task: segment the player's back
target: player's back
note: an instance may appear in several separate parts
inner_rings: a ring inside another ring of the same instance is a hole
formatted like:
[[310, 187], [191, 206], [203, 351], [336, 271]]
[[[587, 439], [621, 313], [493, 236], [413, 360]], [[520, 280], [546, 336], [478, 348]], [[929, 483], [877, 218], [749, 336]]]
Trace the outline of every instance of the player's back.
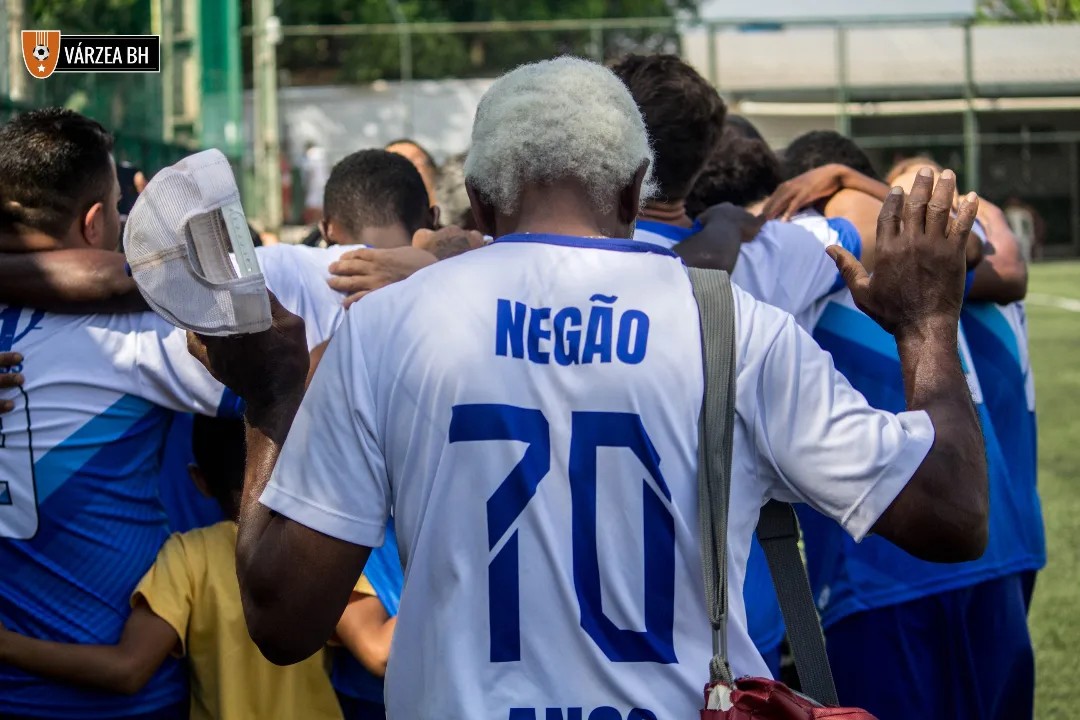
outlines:
[[[66, 642], [115, 643], [127, 616], [130, 593], [168, 535], [158, 491], [160, 457], [171, 414], [165, 408], [214, 414], [222, 400], [222, 388], [186, 355], [184, 335], [149, 313], [122, 315], [55, 315], [29, 309], [0, 306], [0, 349], [22, 353], [25, 385], [12, 395], [17, 407], [0, 421], [0, 565], [7, 575], [0, 585], [0, 620], [10, 629], [34, 637]], [[135, 699], [82, 692], [0, 667], [0, 712], [82, 717], [109, 717], [141, 707], [153, 709], [183, 698], [183, 687], [172, 664]]]
[[[696, 459], [702, 378], [697, 312], [685, 269], [669, 252], [643, 243], [533, 235], [513, 238], [423, 271], [404, 283], [375, 293], [354, 308], [336, 342], [351, 342], [361, 330], [366, 340], [351, 344], [378, 383], [371, 388], [377, 430], [394, 494], [395, 521], [407, 573], [400, 613], [414, 620], [398, 622], [388, 682], [389, 713], [418, 718], [411, 678], [416, 667], [437, 662], [440, 688], [454, 688], [447, 705], [470, 717], [543, 718], [549, 707], [603, 708], [615, 706], [625, 716], [647, 719], [670, 705], [689, 706], [705, 677], [709, 646], [698, 543]], [[741, 658], [757, 656], [744, 633], [733, 644]]]

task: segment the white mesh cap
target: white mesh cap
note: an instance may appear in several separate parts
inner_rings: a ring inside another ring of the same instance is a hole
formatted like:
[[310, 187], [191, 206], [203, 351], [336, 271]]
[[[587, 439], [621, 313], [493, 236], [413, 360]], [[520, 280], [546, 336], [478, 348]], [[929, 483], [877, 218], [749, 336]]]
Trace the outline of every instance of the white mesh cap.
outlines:
[[265, 331], [271, 326], [271, 312], [263, 275], [260, 270], [232, 171], [227, 158], [217, 149], [194, 154], [156, 174], [141, 193], [129, 215], [124, 232], [124, 249], [132, 276], [144, 298], [154, 311], [176, 326], [202, 334], [221, 336]]

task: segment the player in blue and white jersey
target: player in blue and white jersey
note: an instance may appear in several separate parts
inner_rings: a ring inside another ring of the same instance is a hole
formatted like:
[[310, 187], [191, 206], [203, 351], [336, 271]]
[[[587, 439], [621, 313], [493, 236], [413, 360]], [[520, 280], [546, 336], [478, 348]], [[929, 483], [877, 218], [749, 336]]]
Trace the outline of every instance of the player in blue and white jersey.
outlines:
[[[629, 89], [643, 114], [655, 152], [655, 174], [659, 193], [646, 204], [635, 227], [634, 240], [674, 249], [700, 229], [690, 221], [686, 202], [713, 157], [730, 164], [728, 152], [760, 153], [777, 167], [762, 167], [762, 163], [737, 163], [742, 168], [757, 170], [756, 176], [723, 183], [728, 190], [739, 184], [753, 186], [751, 199], [738, 192], [730, 196], [712, 195], [704, 202], [702, 192], [693, 201], [698, 210], [723, 202], [736, 203], [756, 214], [762, 202], [779, 183], [779, 165], [763, 141], [745, 141], [743, 136], [754, 129], [747, 123], [725, 126], [726, 107], [716, 90], [690, 66], [676, 56], [628, 56], [612, 68]], [[790, 312], [804, 329], [809, 329], [822, 299], [843, 286], [843, 280], [822, 247], [838, 243], [841, 237], [821, 215], [801, 217], [799, 224], [774, 221], [761, 225], [754, 239], [739, 246], [733, 269], [729, 267], [733, 281], [755, 298]], [[756, 546], [748, 572], [747, 599], [755, 644], [770, 661], [771, 672], [777, 673], [784, 628], [768, 570], [760, 550]], [[858, 234], [852, 229], [844, 235], [849, 251], [859, 256]]]
[[[27, 307], [0, 304], [0, 352], [20, 352], [25, 383], [17, 392], [0, 391], [15, 407], [0, 425], [0, 564], [6, 576], [0, 587], [0, 624], [28, 636], [70, 643], [115, 643], [128, 615], [130, 594], [168, 535], [165, 515], [157, 495], [160, 455], [172, 411], [237, 414], [236, 399], [187, 355], [185, 335], [151, 313], [58, 315]], [[97, 123], [67, 110], [51, 109], [23, 114], [0, 128], [0, 185], [4, 187], [0, 226], [4, 247], [31, 249], [56, 243], [68, 248], [115, 248], [119, 242], [118, 189], [110, 135]], [[0, 666], [0, 716], [21, 718], [186, 718], [186, 685], [178, 664], [169, 660], [141, 692], [129, 697], [78, 690]]]
[[[841, 702], [866, 707], [884, 720], [912, 717], [1030, 717], [1032, 710], [1033, 660], [1026, 622], [1022, 574], [1045, 562], [1041, 517], [1033, 477], [1034, 453], [1008, 463], [1005, 448], [1034, 437], [1033, 416], [1027, 411], [1025, 378], [1017, 345], [1007, 323], [994, 323], [999, 306], [967, 301], [961, 316], [960, 351], [984, 432], [990, 481], [991, 511], [989, 549], [979, 560], [950, 567], [919, 561], [877, 537], [853, 544], [838, 525], [807, 509], [799, 509], [811, 579], [818, 600]], [[849, 293], [843, 292], [828, 301], [814, 331], [814, 339], [832, 355], [837, 368], [874, 407], [895, 412], [905, 406], [904, 381], [894, 340], [857, 309]], [[992, 381], [998, 411], [1019, 399], [1020, 412], [1005, 412], [1017, 420], [1020, 441], [1005, 438], [986, 395]], [[1030, 480], [1019, 477], [1012, 466], [1022, 465]], [[1013, 351], [1007, 351], [1001, 340], [1007, 336]], [[865, 663], [866, 654], [873, 653], [874, 663]], [[797, 145], [807, 151], [814, 148], [805, 142]], [[983, 321], [996, 325], [989, 332]], [[915, 169], [906, 183], [915, 182]]]
[[[269, 658], [288, 663], [315, 652], [330, 634], [392, 507], [407, 574], [387, 676], [388, 714], [400, 718], [687, 717], [698, 709], [711, 651], [698, 544], [697, 427], [703, 389], [698, 318], [685, 268], [671, 253], [630, 239], [652, 158], [645, 126], [626, 88], [601, 65], [565, 58], [523, 67], [496, 81], [479, 105], [466, 172], [476, 218], [495, 244], [434, 266], [362, 300], [348, 314], [302, 399], [307, 347], [297, 320], [275, 305], [275, 331], [230, 339], [205, 338], [202, 356], [247, 399], [249, 471], [238, 546], [238, 566], [251, 634]], [[958, 231], [947, 235], [943, 216], [926, 216], [929, 181], [914, 190], [900, 237], [901, 194], [890, 199], [884, 217], [892, 269], [868, 279], [851, 255], [834, 250], [866, 305], [900, 337], [912, 387], [911, 408], [898, 415], [871, 410], [791, 317], [735, 288], [737, 394], [729, 527], [729, 656], [736, 675], [768, 672], [747, 633], [741, 591], [750, 540], [762, 503], [772, 497], [810, 502], [861, 538], [872, 530], [925, 557], [954, 561], [978, 556], [983, 547], [986, 491], [979, 429], [954, 348], [963, 272], [962, 242], [975, 211], [966, 204]]]

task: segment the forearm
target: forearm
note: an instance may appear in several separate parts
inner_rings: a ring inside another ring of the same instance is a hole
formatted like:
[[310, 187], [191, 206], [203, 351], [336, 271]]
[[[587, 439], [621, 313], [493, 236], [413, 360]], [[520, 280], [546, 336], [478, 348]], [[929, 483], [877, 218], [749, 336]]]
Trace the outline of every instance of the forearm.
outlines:
[[71, 684], [115, 693], [132, 694], [139, 691], [151, 677], [157, 667], [142, 667], [137, 663], [132, 663], [120, 646], [112, 645], [82, 645], [52, 642], [27, 637], [11, 632], [5, 632], [0, 644], [0, 664], [10, 665], [32, 674]]
[[[321, 534], [267, 508], [258, 501], [270, 478], [298, 407], [301, 395], [293, 393], [266, 411], [248, 411], [247, 462], [237, 545], [237, 569], [246, 621], [251, 637], [270, 661], [282, 665], [298, 662], [320, 650], [330, 637], [348, 601], [367, 556], [367, 550]], [[342, 555], [350, 557], [346, 567], [335, 566]]]
[[880, 201], [884, 201], [889, 194], [890, 188], [887, 184], [881, 182], [862, 174], [855, 170], [848, 167], [844, 166], [841, 176], [841, 184], [843, 188], [857, 191], [868, 195]]
[[339, 625], [338, 632], [342, 643], [349, 651], [369, 672], [378, 677], [383, 677], [386, 670], [393, 634], [396, 623], [396, 618], [392, 618], [373, 626], [351, 627], [345, 629], [341, 627], [346, 623]]
[[133, 281], [126, 273], [124, 256], [120, 253], [89, 249], [71, 249], [51, 252], [8, 254], [0, 255], [0, 302], [23, 305], [58, 312], [135, 312], [148, 309]]
[[[985, 451], [979, 422], [958, 356], [956, 323], [944, 322], [899, 334], [897, 344], [903, 370], [908, 409], [926, 411], [935, 429], [935, 440], [927, 456], [888, 512], [907, 519], [909, 526], [904, 529], [905, 549], [920, 558], [941, 562], [965, 561], [980, 557], [985, 547], [987, 534], [988, 486]], [[918, 522], [918, 528], [910, 528], [910, 522]], [[887, 522], [884, 534], [888, 536]]]

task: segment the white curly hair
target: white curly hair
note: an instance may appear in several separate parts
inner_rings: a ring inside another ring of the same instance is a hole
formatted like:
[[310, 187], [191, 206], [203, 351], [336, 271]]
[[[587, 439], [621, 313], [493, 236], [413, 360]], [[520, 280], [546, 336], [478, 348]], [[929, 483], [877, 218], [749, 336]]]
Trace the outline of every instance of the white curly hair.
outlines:
[[465, 180], [502, 215], [516, 211], [525, 185], [533, 183], [545, 184], [572, 177], [582, 183], [600, 210], [611, 211], [619, 192], [627, 188], [644, 162], [650, 163], [642, 191], [642, 203], [656, 192], [651, 173], [653, 156], [644, 120], [627, 87], [608, 69], [596, 63], [570, 56], [522, 66], [496, 80], [480, 100], [473, 127], [472, 144], [465, 163]]

